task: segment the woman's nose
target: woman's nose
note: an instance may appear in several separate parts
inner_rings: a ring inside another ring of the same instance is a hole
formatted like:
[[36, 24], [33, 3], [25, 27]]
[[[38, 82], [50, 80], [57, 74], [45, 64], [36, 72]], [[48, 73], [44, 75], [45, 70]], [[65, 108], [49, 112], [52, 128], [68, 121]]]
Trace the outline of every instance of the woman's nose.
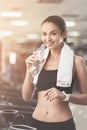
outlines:
[[48, 41], [52, 40], [51, 39], [50, 35], [47, 35], [46, 40]]

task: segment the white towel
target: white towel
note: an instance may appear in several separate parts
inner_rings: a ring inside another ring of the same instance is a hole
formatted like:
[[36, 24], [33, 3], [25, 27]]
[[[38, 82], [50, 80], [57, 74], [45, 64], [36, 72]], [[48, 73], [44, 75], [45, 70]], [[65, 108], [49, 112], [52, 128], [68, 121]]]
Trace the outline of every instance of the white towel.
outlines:
[[[56, 86], [66, 87], [70, 87], [72, 82], [72, 77], [73, 63], [73, 51], [65, 42], [64, 45], [61, 51], [61, 55], [58, 69], [57, 74]], [[47, 59], [49, 53], [49, 49], [47, 47], [44, 52], [44, 58], [45, 62], [44, 61], [40, 70], [37, 75], [34, 76], [34, 79], [33, 82], [35, 86], [38, 80], [38, 76], [43, 67]]]
[[73, 63], [73, 51], [68, 45], [64, 43], [64, 45], [61, 51], [61, 55], [58, 69], [57, 78], [57, 86], [66, 87], [70, 87], [72, 82], [72, 77]]

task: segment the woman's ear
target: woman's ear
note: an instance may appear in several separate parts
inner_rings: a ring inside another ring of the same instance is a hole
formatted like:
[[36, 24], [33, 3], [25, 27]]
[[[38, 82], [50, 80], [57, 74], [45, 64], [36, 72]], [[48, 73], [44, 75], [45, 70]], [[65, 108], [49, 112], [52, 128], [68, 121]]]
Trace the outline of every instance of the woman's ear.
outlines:
[[62, 34], [63, 39], [67, 37], [67, 30], [65, 30]]

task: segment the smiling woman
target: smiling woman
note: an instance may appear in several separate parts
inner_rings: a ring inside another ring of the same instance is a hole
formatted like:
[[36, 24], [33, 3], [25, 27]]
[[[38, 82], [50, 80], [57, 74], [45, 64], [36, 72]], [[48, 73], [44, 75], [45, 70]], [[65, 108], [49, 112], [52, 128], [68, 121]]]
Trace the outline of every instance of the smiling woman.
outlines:
[[[36, 107], [32, 115], [32, 122], [31, 126], [35, 127], [39, 130], [49, 130], [47, 129], [54, 130], [76, 130], [75, 121], [74, 123], [73, 116], [71, 110], [69, 106], [69, 102], [76, 104], [78, 104], [87, 105], [87, 79], [86, 66], [82, 57], [75, 55], [72, 49], [66, 44], [67, 32], [66, 24], [64, 20], [59, 16], [55, 15], [47, 17], [41, 24], [42, 39], [43, 43], [46, 47], [43, 53], [44, 60], [41, 64], [40, 62], [41, 68], [39, 71], [36, 75], [32, 75], [32, 74], [29, 70], [32, 64], [38, 65], [35, 63], [39, 60], [38, 59], [37, 51], [34, 51], [30, 56], [26, 58], [25, 63], [26, 61], [26, 74], [23, 85], [22, 90], [22, 95], [24, 100], [27, 101], [31, 100], [34, 91], [36, 88], [38, 92], [37, 103]], [[73, 93], [73, 84], [75, 80], [77, 80], [80, 93], [76, 94]]]

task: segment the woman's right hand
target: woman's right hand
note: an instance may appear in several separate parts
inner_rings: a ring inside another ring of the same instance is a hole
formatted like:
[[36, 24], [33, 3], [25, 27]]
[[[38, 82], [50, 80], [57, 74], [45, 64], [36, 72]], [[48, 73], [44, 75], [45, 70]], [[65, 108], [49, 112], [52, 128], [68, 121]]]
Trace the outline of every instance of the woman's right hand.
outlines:
[[35, 51], [34, 50], [33, 54], [32, 54], [28, 57], [27, 57], [25, 61], [27, 69], [29, 69], [32, 64], [35, 64], [38, 59], [37, 52]]

